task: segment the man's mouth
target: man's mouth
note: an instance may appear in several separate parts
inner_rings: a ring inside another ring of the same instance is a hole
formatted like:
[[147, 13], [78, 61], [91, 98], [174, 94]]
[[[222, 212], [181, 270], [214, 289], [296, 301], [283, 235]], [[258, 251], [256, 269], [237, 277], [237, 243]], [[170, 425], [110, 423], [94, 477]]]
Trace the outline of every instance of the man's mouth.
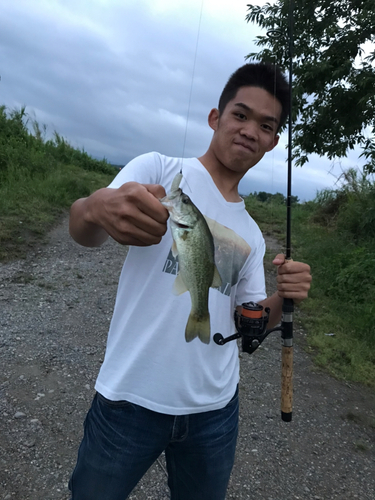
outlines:
[[241, 146], [246, 149], [253, 153], [255, 152], [253, 148], [248, 144], [242, 142], [236, 141], [235, 142], [236, 145]]

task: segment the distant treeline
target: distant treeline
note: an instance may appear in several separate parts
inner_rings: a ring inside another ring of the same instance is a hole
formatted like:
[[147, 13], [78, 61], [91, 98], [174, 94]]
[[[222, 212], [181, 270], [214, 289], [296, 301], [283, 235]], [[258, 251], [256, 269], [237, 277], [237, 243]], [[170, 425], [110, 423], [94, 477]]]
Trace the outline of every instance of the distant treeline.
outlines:
[[[287, 201], [287, 199], [283, 194], [278, 192], [274, 194], [262, 191], [258, 192], [255, 192], [251, 193], [247, 196], [252, 197], [253, 197], [257, 200], [264, 203], [270, 203], [278, 205], [285, 205]], [[291, 196], [291, 204], [293, 205], [299, 203], [299, 199], [298, 196]]]

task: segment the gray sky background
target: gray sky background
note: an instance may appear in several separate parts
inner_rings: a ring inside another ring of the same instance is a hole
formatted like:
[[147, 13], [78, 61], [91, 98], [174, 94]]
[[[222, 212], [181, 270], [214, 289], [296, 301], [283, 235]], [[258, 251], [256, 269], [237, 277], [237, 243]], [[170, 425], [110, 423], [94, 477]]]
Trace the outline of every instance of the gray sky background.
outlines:
[[[134, 157], [145, 152], [155, 151], [172, 156], [199, 156], [205, 152], [212, 135], [206, 121], [210, 109], [216, 106], [222, 89], [231, 73], [244, 63], [246, 54], [256, 49], [252, 41], [261, 33], [258, 27], [245, 22], [248, 0], [203, 0], [186, 0], [16, 0], [0, 2], [0, 103], [11, 109], [26, 105], [26, 111], [41, 124], [47, 125], [47, 138], [55, 130], [73, 145], [100, 159], [104, 157], [114, 164], [125, 164]], [[329, 160], [312, 156], [308, 165], [293, 169], [293, 194], [304, 200], [313, 199], [317, 191], [334, 185], [342, 169], [362, 164], [354, 151], [349, 157], [334, 165]], [[255, 191], [280, 192], [286, 194], [286, 134], [282, 135], [279, 146], [249, 172], [241, 182], [240, 192], [244, 194]], [[196, 62], [192, 91], [191, 86], [195, 58]], [[260, 0], [252, 3], [266, 3]]]

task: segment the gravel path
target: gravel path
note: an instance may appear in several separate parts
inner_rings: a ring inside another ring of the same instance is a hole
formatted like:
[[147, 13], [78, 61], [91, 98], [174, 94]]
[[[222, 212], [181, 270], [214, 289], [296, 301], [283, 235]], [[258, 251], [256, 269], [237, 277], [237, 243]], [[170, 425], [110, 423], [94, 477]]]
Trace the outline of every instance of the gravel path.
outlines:
[[[94, 393], [94, 381], [104, 354], [106, 335], [116, 292], [117, 280], [127, 249], [111, 241], [99, 249], [85, 249], [75, 244], [68, 235], [66, 218], [50, 235], [48, 244], [30, 253], [26, 259], [1, 266], [0, 281], [0, 500], [69, 500], [67, 485], [82, 434], [82, 424]], [[318, 371], [299, 345], [306, 333], [297, 327], [294, 371], [295, 399], [293, 422], [284, 424], [279, 417], [280, 379], [280, 339], [278, 334], [271, 335], [253, 355], [241, 354], [241, 423], [236, 462], [227, 497], [231, 499], [287, 500], [294, 499], [318, 500], [347, 499], [375, 500], [375, 393], [366, 388], [337, 381]], [[132, 500], [160, 500], [169, 499], [162, 456], [130, 496]], [[267, 275], [268, 284], [273, 280], [273, 275]]]

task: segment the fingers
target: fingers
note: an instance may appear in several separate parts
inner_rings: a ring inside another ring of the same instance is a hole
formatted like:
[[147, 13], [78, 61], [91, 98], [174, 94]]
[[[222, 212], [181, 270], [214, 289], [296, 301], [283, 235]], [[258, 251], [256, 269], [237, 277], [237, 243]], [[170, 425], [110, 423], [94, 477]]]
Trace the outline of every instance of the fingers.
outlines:
[[99, 221], [100, 225], [104, 228], [111, 237], [120, 243], [128, 245], [144, 246], [156, 244], [160, 242], [167, 229], [168, 212], [157, 198], [165, 196], [165, 191], [163, 187], [158, 185], [144, 185], [133, 182], [129, 182], [117, 189], [106, 189], [102, 197], [100, 210]]
[[154, 184], [142, 184], [142, 186], [146, 188], [146, 190], [150, 193], [157, 199], [158, 199], [162, 198], [166, 196], [166, 193], [164, 187], [160, 185]]
[[[126, 215], [133, 219], [135, 224], [140, 228], [152, 234], [158, 235], [161, 229], [160, 225], [164, 228], [169, 215], [167, 210], [160, 202], [158, 198], [165, 196], [165, 191], [163, 187], [158, 185], [145, 185], [133, 183], [128, 183], [120, 188], [120, 195], [124, 195], [124, 203], [130, 206], [126, 206]], [[165, 231], [160, 234], [164, 234]]]
[[279, 254], [274, 258], [273, 263], [275, 265], [283, 265], [286, 260], [285, 255], [283, 254]]
[[304, 273], [308, 273], [306, 274], [310, 275], [310, 266], [306, 263], [289, 260], [284, 260], [283, 264], [279, 266], [278, 270], [278, 274], [281, 275], [287, 275], [291, 276], [295, 274]]
[[[308, 297], [308, 293], [310, 289], [312, 278], [309, 265], [301, 262], [289, 261], [284, 258], [284, 262], [278, 267], [277, 286], [278, 293], [280, 297], [293, 299], [297, 304]], [[274, 259], [274, 262], [281, 260], [283, 256], [279, 255]]]
[[165, 191], [162, 186], [154, 185], [143, 185], [132, 183], [131, 187], [128, 185], [124, 191], [124, 212], [122, 215], [122, 231], [131, 237], [132, 244], [137, 244], [142, 246], [156, 244], [160, 242], [167, 229], [168, 212], [157, 198], [165, 196]]
[[143, 184], [142, 186], [146, 189], [147, 192], [144, 199], [141, 197], [139, 208], [146, 214], [151, 216], [155, 220], [161, 223], [161, 224], [165, 224], [169, 216], [168, 212], [165, 207], [158, 201], [166, 196], [165, 189], [160, 185]]

